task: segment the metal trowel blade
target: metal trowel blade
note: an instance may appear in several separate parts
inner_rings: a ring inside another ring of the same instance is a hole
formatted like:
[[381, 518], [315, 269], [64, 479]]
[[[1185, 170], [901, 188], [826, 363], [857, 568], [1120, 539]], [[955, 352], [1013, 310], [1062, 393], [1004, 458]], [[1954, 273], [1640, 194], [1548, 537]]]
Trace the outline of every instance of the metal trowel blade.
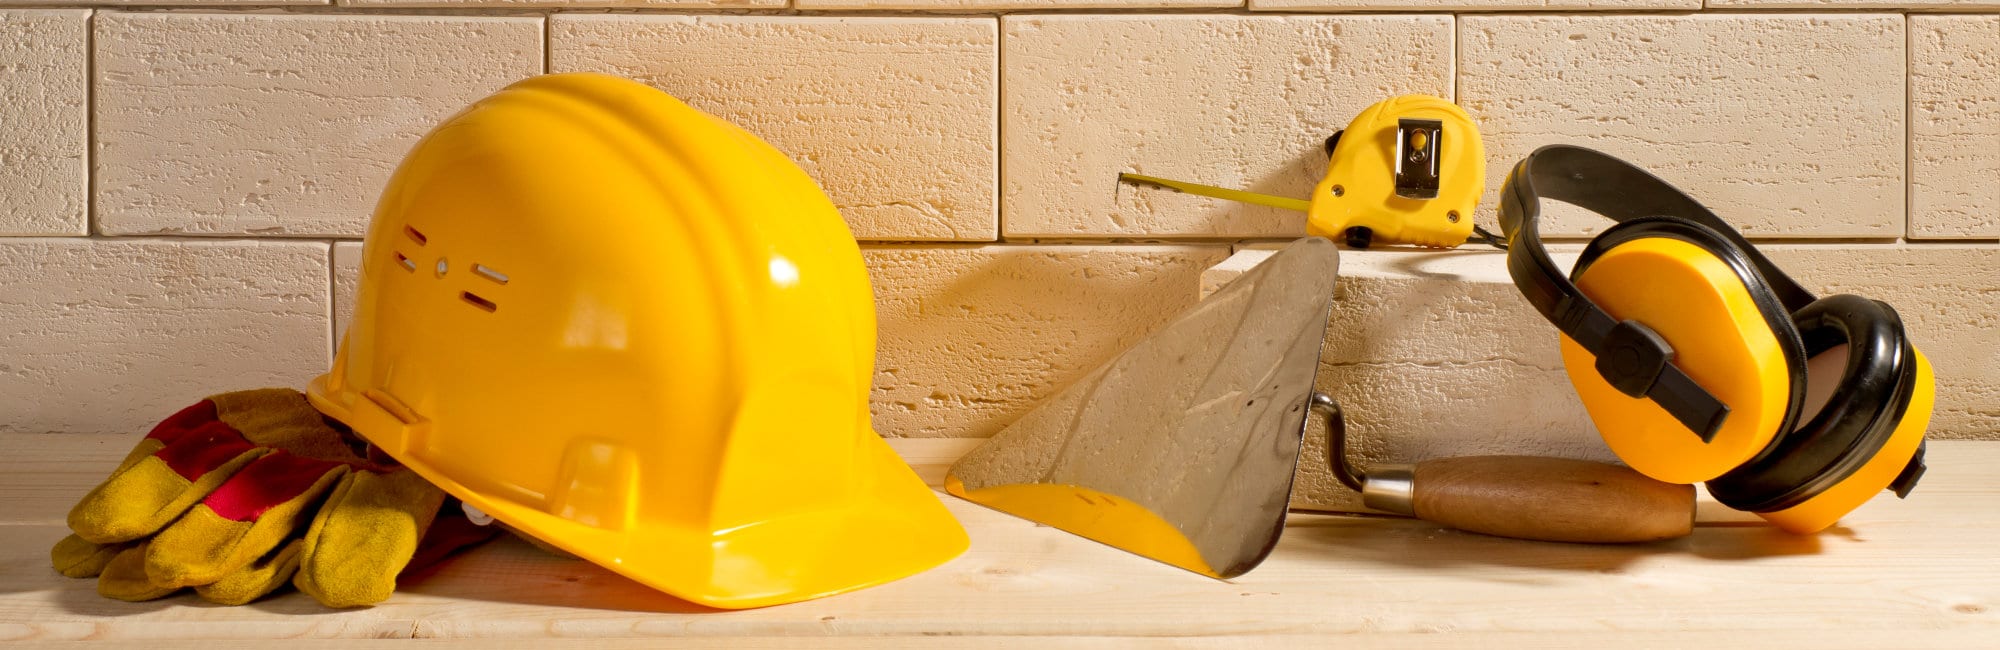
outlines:
[[1229, 578], [1251, 570], [1269, 553], [1282, 530], [1339, 265], [1335, 246], [1325, 239], [1309, 238], [1294, 242], [1041, 405], [956, 463], [947, 475], [947, 491], [971, 501], [1211, 577]]

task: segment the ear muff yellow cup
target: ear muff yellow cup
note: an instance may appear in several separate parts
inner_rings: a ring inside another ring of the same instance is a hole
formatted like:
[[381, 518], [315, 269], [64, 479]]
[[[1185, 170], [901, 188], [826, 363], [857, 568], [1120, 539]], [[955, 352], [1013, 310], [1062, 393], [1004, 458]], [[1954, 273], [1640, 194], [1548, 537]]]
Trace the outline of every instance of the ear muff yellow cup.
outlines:
[[1729, 414], [1709, 441], [1690, 434], [1683, 424], [1651, 400], [1622, 394], [1597, 369], [1597, 357], [1566, 336], [1562, 348], [1568, 373], [1594, 420], [1619, 424], [1599, 429], [1608, 446], [1636, 470], [1666, 482], [1695, 483], [1714, 478], [1758, 455], [1796, 416], [1798, 398], [1805, 388], [1802, 346], [1788, 314], [1761, 278], [1725, 238], [1702, 225], [1674, 217], [1640, 217], [1613, 226], [1590, 243], [1579, 257], [1571, 276], [1582, 294], [1617, 318], [1639, 322], [1672, 343], [1675, 360], [1700, 359], [1701, 363], [1676, 364], [1729, 407]]
[[[1856, 296], [1815, 297], [1773, 265], [1737, 232], [1693, 199], [1637, 167], [1590, 149], [1560, 145], [1541, 148], [1516, 165], [1503, 185], [1500, 210], [1510, 273], [1524, 296], [1560, 330], [1566, 370], [1607, 445], [1634, 469], [1660, 480], [1684, 483], [1707, 482], [1710, 493], [1730, 507], [1757, 513], [1785, 530], [1803, 533], [1820, 531], [1886, 488], [1905, 496], [1924, 473], [1922, 441], [1933, 403], [1934, 384], [1928, 364], [1906, 337], [1900, 320], [1888, 305]], [[1544, 198], [1570, 203], [1620, 222], [1590, 242], [1568, 277], [1559, 272], [1538, 239], [1539, 201]]]
[[938, 498], [871, 428], [869, 406], [876, 336], [873, 295], [858, 246], [834, 206], [802, 170], [754, 135], [638, 82], [600, 75], [560, 73], [520, 81], [450, 117], [413, 147], [389, 181], [367, 232], [354, 313], [330, 371], [310, 384], [310, 400], [431, 482], [515, 530], [672, 595], [715, 608], [745, 608], [793, 602], [887, 582], [942, 564], [967, 548], [967, 536]]
[[1904, 338], [1901, 320], [1887, 304], [1852, 295], [1835, 295], [1819, 299], [1794, 315], [1808, 358], [1808, 390], [1799, 424], [1759, 459], [1709, 481], [1708, 490], [1725, 506], [1760, 513], [1783, 528], [1808, 531], [1823, 528], [1872, 497], [1881, 488], [1865, 489], [1871, 485], [1889, 485], [1906, 494], [1916, 477], [1900, 480], [1898, 476], [1920, 461], [1919, 448], [1933, 408], [1934, 380], [1928, 361]]

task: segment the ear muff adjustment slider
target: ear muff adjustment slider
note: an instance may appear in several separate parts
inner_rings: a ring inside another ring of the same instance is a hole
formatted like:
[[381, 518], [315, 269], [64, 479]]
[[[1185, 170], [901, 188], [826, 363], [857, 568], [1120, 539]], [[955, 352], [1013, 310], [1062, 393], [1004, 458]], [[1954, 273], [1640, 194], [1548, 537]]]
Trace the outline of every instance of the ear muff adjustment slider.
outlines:
[[1673, 348], [1652, 329], [1636, 321], [1625, 320], [1616, 324], [1604, 337], [1602, 351], [1596, 358], [1595, 369], [1615, 388], [1629, 397], [1644, 397], [1650, 391], [1674, 356]]

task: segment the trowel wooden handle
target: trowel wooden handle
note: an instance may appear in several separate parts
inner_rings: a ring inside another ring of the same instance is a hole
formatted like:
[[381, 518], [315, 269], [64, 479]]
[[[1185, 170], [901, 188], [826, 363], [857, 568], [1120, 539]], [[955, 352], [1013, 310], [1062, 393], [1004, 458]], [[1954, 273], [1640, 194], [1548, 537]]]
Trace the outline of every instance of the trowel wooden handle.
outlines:
[[1435, 459], [1415, 465], [1412, 501], [1415, 516], [1463, 530], [1501, 536], [1548, 541], [1605, 543], [1644, 542], [1680, 537], [1691, 533], [1694, 516], [1694, 487], [1661, 482], [1622, 466], [1571, 459], [1525, 456], [1482, 456]]

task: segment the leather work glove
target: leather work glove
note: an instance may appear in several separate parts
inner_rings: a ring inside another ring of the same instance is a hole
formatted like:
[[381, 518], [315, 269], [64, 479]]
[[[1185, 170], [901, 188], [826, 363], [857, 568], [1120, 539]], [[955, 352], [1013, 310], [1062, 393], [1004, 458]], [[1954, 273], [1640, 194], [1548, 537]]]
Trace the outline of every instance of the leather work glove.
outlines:
[[492, 537], [492, 529], [469, 525], [454, 505], [439, 519], [446, 495], [412, 472], [373, 452], [373, 448], [313, 408], [301, 392], [288, 389], [264, 389], [216, 394], [167, 418], [142, 439], [106, 481], [87, 494], [71, 511], [67, 521], [74, 534], [58, 542], [51, 553], [56, 570], [73, 578], [97, 577], [100, 595], [130, 601], [157, 599], [191, 586], [205, 600], [230, 605], [250, 602], [291, 583], [329, 608], [377, 603], [391, 595], [399, 575], [437, 561], [453, 551]]

